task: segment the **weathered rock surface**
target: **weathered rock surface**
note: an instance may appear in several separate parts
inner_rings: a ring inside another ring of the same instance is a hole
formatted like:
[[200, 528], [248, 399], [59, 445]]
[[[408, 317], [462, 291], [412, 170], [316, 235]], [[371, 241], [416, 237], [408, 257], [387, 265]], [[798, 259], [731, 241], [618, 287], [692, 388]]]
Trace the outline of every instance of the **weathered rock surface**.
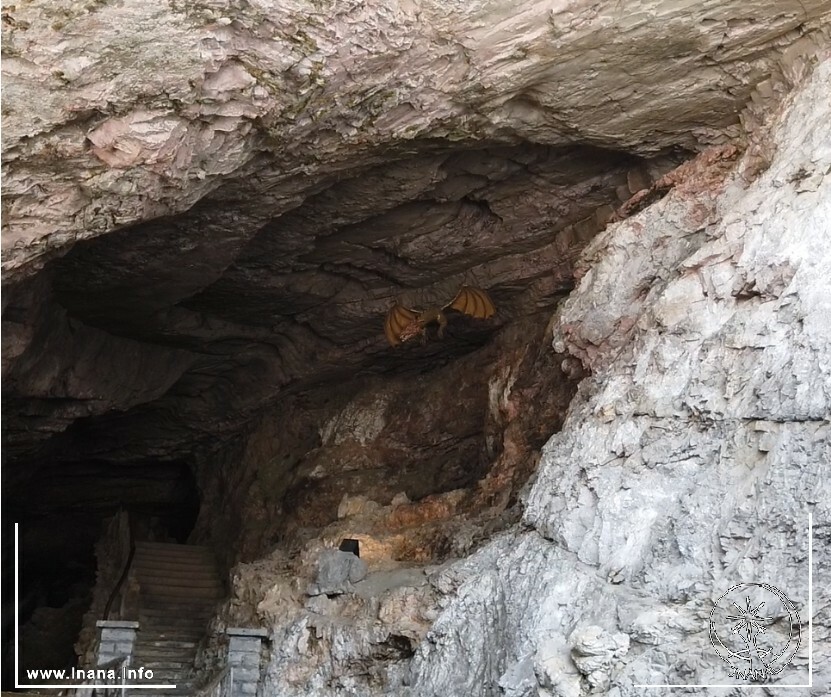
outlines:
[[315, 580], [307, 589], [307, 595], [313, 596], [328, 595], [326, 596], [340, 595], [351, 590], [354, 585], [365, 578], [367, 571], [367, 564], [352, 553], [338, 550], [327, 550], [319, 556], [317, 574]]
[[[311, 390], [263, 412], [239, 449], [228, 450], [227, 459], [205, 459], [200, 468], [202, 510], [192, 537], [206, 542], [213, 541], [230, 567], [235, 561], [254, 559], [278, 543], [291, 547], [317, 536], [324, 527], [358, 518], [367, 524], [357, 527], [345, 522], [341, 538], [367, 533], [374, 542], [361, 541], [362, 557], [424, 563], [453, 553], [452, 520], [490, 509], [496, 516], [516, 502], [520, 490], [530, 475], [545, 441], [561, 424], [582, 371], [567, 375], [561, 368], [563, 357], [550, 352], [545, 334], [547, 315], [541, 314], [513, 322], [482, 348], [424, 373], [367, 377], [357, 386]], [[391, 512], [380, 509], [393, 504]]]
[[[799, 500], [814, 502], [819, 520], [825, 487], [814, 462], [828, 460], [827, 140], [820, 96], [825, 66], [779, 130], [759, 126], [810, 67], [829, 39], [830, 0], [563, 2], [251, 2], [238, 5], [195, 0], [159, 4], [32, 0], [3, 7], [3, 236], [4, 506], [47, 546], [32, 563], [43, 575], [55, 548], [93, 539], [101, 519], [126, 506], [168, 531], [191, 528], [197, 493], [202, 504], [192, 538], [214, 545], [227, 567], [248, 560], [221, 621], [266, 624], [278, 640], [267, 671], [268, 689], [281, 694], [577, 694], [668, 676], [707, 677], [714, 664], [697, 660], [704, 600], [732, 575], [783, 567], [804, 545], [793, 517]], [[380, 328], [393, 299], [418, 308], [442, 304], [465, 282], [484, 286], [499, 312], [488, 322], [458, 319], [444, 341], [390, 349]], [[318, 554], [345, 536], [360, 537], [369, 567], [368, 577], [337, 598], [305, 597]], [[521, 523], [517, 499], [582, 379], [566, 428], [548, 445]], [[496, 534], [495, 542], [458, 566], [434, 568]], [[556, 316], [552, 352], [549, 321], [578, 278], [581, 288]], [[792, 569], [782, 581], [801, 603], [805, 593]], [[675, 167], [706, 146], [719, 146], [685, 167]], [[665, 636], [686, 650], [677, 663]]]
[[[302, 600], [303, 578], [312, 576], [318, 541], [293, 561], [280, 557], [240, 567], [228, 617], [271, 627], [274, 642], [265, 676], [266, 690], [285, 695], [557, 696], [649, 694], [642, 684], [738, 684], [714, 652], [707, 633], [714, 600], [740, 582], [766, 582], [782, 588], [799, 609], [804, 642], [778, 681], [804, 685], [808, 662], [808, 514], [813, 514], [813, 683], [816, 695], [831, 687], [829, 592], [820, 578], [831, 568], [828, 547], [831, 489], [824, 470], [831, 457], [831, 380], [827, 368], [831, 359], [831, 140], [827, 126], [831, 113], [825, 89], [831, 77], [831, 60], [787, 103], [783, 117], [772, 126], [770, 167], [750, 184], [741, 176], [753, 154], [737, 159], [729, 149], [705, 153], [678, 172], [676, 188], [661, 201], [598, 235], [581, 259], [582, 280], [555, 317], [553, 348], [573, 354], [592, 372], [582, 382], [563, 427], [546, 446], [521, 520], [465, 559], [437, 567], [419, 567], [370, 557], [366, 587], [331, 599]], [[343, 518], [323, 535], [333, 543], [343, 534], [372, 539], [371, 523], [408, 502], [401, 496], [387, 506], [348, 496], [339, 508]], [[767, 635], [781, 641], [788, 631], [787, 615], [775, 614]], [[466, 532], [458, 527], [449, 534], [461, 540]]]
[[[318, 3], [259, 0], [237, 8], [207, 0], [148, 5], [140, 0], [90, 5], [41, 0], [4, 8], [4, 158], [7, 165], [4, 269], [23, 272], [73, 243], [131, 223], [184, 212], [199, 201], [226, 208], [227, 216], [195, 213], [204, 243], [223, 244], [211, 262], [179, 277], [180, 297], [192, 295], [210, 274], [217, 278], [261, 225], [294, 207], [336, 173], [426, 150], [440, 138], [471, 142], [522, 140], [556, 146], [575, 142], [644, 153], [679, 145], [689, 148], [725, 135], [754, 85], [769, 76], [784, 49], [816, 29], [831, 4], [822, 0], [681, 3], [651, 0], [608, 6], [579, 1], [527, 3], [518, 11], [512, 3]], [[243, 189], [250, 191], [247, 205], [223, 206], [220, 201], [237, 200]], [[201, 244], [191, 235], [192, 250]]]
[[[495, 695], [501, 679], [515, 674], [517, 664], [530, 660], [539, 679], [520, 694], [575, 695], [612, 683], [612, 694], [647, 694], [637, 683], [733, 683], [708, 641], [708, 619], [713, 601], [734, 583], [763, 581], [783, 588], [799, 609], [804, 628], [808, 620], [808, 514], [814, 518], [814, 689], [818, 695], [831, 686], [827, 584], [816, 580], [831, 567], [828, 548], [831, 488], [824, 471], [831, 456], [831, 354], [831, 140], [827, 94], [831, 63], [825, 62], [790, 107], [775, 132], [771, 167], [749, 186], [733, 175], [720, 187], [701, 187], [690, 172], [689, 189], [680, 188], [636, 217], [608, 228], [587, 250], [585, 276], [558, 316], [554, 344], [580, 357], [594, 373], [581, 386], [563, 428], [546, 446], [522, 521], [533, 529], [506, 534], [448, 572], [458, 581], [413, 662], [413, 695]], [[580, 658], [588, 624], [613, 636], [608, 659], [596, 668]], [[553, 642], [570, 650], [579, 678], [543, 678]], [[808, 643], [780, 679], [793, 685], [807, 682]], [[770, 628], [776, 635], [788, 630], [781, 623]]]

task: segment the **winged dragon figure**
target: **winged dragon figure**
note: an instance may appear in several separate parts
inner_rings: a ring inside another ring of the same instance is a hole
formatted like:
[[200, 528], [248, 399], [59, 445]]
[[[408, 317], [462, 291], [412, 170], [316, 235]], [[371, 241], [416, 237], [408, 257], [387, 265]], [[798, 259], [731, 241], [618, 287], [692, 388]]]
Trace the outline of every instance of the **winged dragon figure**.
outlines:
[[406, 308], [397, 303], [388, 311], [385, 322], [385, 335], [391, 346], [395, 347], [416, 337], [421, 337], [422, 343], [426, 342], [427, 328], [431, 323], [438, 323], [438, 337], [442, 338], [448, 322], [447, 311], [456, 311], [477, 319], [487, 319], [494, 315], [496, 311], [494, 304], [486, 291], [475, 287], [463, 285], [453, 299], [442, 307], [432, 307], [422, 310]]

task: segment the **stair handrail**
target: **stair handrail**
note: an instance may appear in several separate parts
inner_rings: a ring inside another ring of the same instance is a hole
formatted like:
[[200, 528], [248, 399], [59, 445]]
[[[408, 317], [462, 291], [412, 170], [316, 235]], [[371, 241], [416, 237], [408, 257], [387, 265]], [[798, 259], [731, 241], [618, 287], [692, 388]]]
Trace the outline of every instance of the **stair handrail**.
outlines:
[[103, 689], [94, 688], [94, 694], [96, 695], [100, 692], [103, 697], [108, 697], [120, 694], [124, 696], [126, 692], [125, 686], [126, 682], [125, 672], [124, 668], [130, 663], [130, 655], [123, 655], [112, 660], [99, 667], [110, 667], [114, 668], [118, 665], [119, 671], [120, 685], [113, 685], [106, 683], [100, 683]]
[[96, 697], [99, 695], [106, 697], [112, 693], [112, 690], [116, 690], [123, 695], [125, 692], [125, 666], [129, 664], [130, 659], [130, 655], [122, 655], [96, 666], [95, 670], [106, 670], [119, 668], [119, 672], [121, 685], [114, 685], [99, 681], [97, 677], [93, 679], [92, 686], [80, 688], [75, 690], [76, 697]]
[[197, 694], [203, 697], [231, 697], [233, 685], [233, 666], [226, 665], [216, 673], [203, 687], [198, 690]]
[[126, 580], [130, 571], [136, 548], [134, 531], [131, 523], [130, 512], [125, 510], [128, 531], [129, 543], [129, 549], [128, 556], [121, 574], [110, 595], [105, 606], [103, 614], [103, 619], [108, 620], [114, 601]]

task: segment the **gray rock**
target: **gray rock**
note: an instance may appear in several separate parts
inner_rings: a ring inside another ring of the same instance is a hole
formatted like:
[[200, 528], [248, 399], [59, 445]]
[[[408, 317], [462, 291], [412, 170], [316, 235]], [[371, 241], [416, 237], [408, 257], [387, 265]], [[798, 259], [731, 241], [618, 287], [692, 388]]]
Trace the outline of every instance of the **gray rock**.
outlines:
[[627, 653], [629, 646], [629, 636], [624, 633], [611, 634], [600, 627], [592, 625], [579, 627], [571, 635], [572, 649], [571, 653], [572, 659], [581, 674], [585, 676], [593, 691], [604, 691], [609, 687], [614, 661]]
[[497, 683], [501, 689], [503, 694], [507, 697], [536, 697], [539, 693], [538, 688], [539, 686], [534, 671], [534, 663], [532, 657], [528, 656], [510, 665]]
[[362, 580], [367, 575], [367, 565], [363, 560], [351, 553], [338, 550], [323, 550], [318, 561], [317, 575], [315, 581], [309, 585], [307, 592], [308, 596], [327, 595], [338, 595], [348, 592], [352, 589], [352, 585]]
[[[815, 570], [831, 564], [821, 531], [831, 520], [831, 483], [824, 471], [831, 458], [831, 253], [831, 142], [829, 138], [831, 62], [825, 62], [795, 98], [774, 131], [771, 166], [750, 185], [738, 178], [690, 191], [678, 190], [631, 219], [609, 227], [586, 251], [592, 263], [558, 317], [553, 338], [593, 370], [575, 399], [563, 430], [548, 441], [523, 517], [530, 529], [497, 539], [443, 576], [460, 579], [458, 585], [444, 584], [448, 602], [434, 624], [432, 640], [421, 644], [412, 664], [415, 695], [499, 695], [488, 675], [504, 675], [523, 656], [537, 652], [536, 675], [546, 694], [646, 694], [640, 683], [734, 683], [708, 640], [708, 621], [714, 599], [738, 582], [769, 582], [785, 590], [803, 614], [808, 611], [808, 513], [813, 512]], [[552, 636], [570, 636], [575, 642], [571, 659], [586, 681], [562, 677], [570, 661], [562, 654], [540, 655]], [[831, 681], [831, 645], [814, 641], [814, 687]], [[804, 646], [778, 679], [795, 684], [807, 682], [807, 655]], [[793, 177], [824, 173], [817, 188], [800, 192]], [[814, 578], [814, 608], [828, 602], [827, 587]], [[814, 614], [814, 637], [829, 632], [828, 616]]]

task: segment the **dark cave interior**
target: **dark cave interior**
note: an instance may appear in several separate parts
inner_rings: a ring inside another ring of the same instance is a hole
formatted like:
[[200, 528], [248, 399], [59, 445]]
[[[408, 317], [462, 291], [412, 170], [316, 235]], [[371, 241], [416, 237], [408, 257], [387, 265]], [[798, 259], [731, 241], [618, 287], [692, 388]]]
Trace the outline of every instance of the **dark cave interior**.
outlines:
[[46, 463], [30, 464], [29, 477], [18, 485], [18, 497], [7, 497], [3, 505], [3, 658], [4, 690], [11, 687], [14, 623], [14, 523], [18, 524], [19, 621], [21, 629], [19, 644], [21, 665], [68, 668], [76, 665], [75, 643], [96, 582], [96, 544], [101, 537], [105, 522], [120, 510], [130, 511], [136, 535], [141, 538], [185, 542], [195, 524], [199, 507], [197, 487], [191, 470], [186, 463], [140, 462], [114, 467], [108, 462], [69, 462], [56, 466]]
[[[46, 608], [65, 608], [66, 629], [57, 645], [33, 649], [33, 663], [72, 659], [67, 643], [95, 581], [94, 547], [105, 521], [121, 508], [146, 521], [142, 536], [211, 544], [226, 568], [287, 539], [310, 534], [333, 520], [342, 495], [361, 493], [387, 503], [399, 491], [415, 502], [451, 490], [473, 490], [490, 475], [494, 483], [470, 496], [467, 513], [489, 506], [507, 491], [502, 507], [513, 506], [535, 463], [533, 456], [561, 421], [580, 376], [565, 376], [545, 340], [545, 327], [556, 305], [574, 286], [574, 259], [622, 203], [679, 162], [679, 154], [646, 159], [585, 146], [553, 147], [524, 144], [510, 147], [428, 148], [416, 155], [355, 168], [287, 193], [274, 190], [270, 165], [231, 178], [184, 214], [125, 227], [69, 248], [35, 275], [6, 284], [3, 294], [3, 435], [4, 527], [20, 522], [24, 587], [21, 621], [36, 636]], [[443, 340], [414, 341], [393, 350], [383, 338], [383, 317], [394, 299], [414, 307], [444, 304], [464, 282], [487, 289], [499, 311], [493, 320], [453, 319]], [[494, 408], [489, 392], [510, 363], [519, 406], [507, 415]], [[379, 399], [388, 405], [383, 426], [367, 425], [363, 416]], [[497, 477], [492, 471], [510, 439], [518, 453]], [[4, 660], [8, 659], [10, 625], [4, 621]], [[4, 607], [11, 581], [4, 564]]]

